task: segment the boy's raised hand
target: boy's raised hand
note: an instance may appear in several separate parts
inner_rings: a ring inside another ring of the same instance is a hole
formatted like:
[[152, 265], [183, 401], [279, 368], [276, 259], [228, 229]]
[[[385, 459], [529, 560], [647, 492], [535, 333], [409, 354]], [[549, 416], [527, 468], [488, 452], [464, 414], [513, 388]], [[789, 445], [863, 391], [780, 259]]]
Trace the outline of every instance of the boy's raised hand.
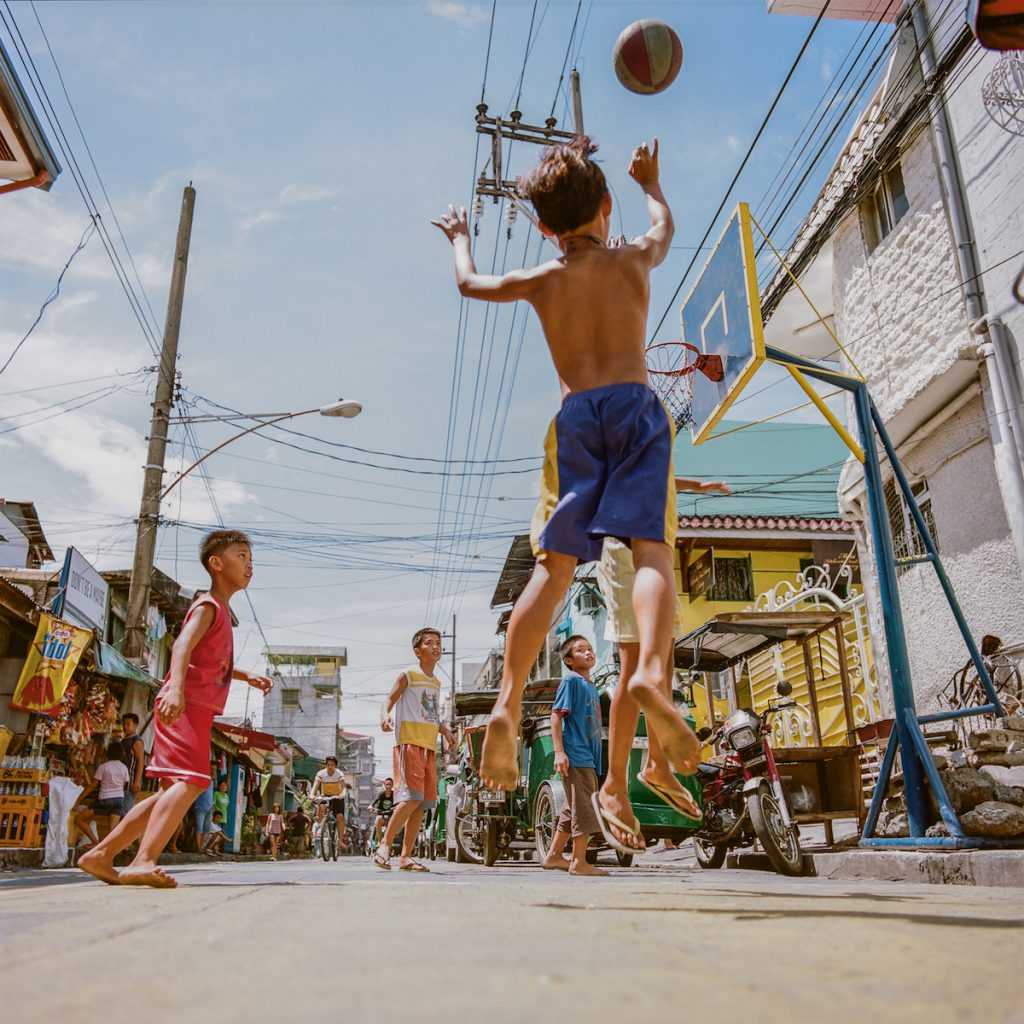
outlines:
[[457, 238], [461, 236], [469, 240], [470, 236], [467, 212], [464, 207], [457, 212], [453, 206], [449, 204], [449, 213], [438, 220], [431, 220], [430, 223], [442, 230], [450, 242], [454, 244]]
[[656, 137], [653, 141], [653, 150], [649, 149], [646, 142], [638, 146], [634, 151], [629, 167], [629, 173], [640, 186], [657, 183], [659, 178], [658, 154], [659, 144]]

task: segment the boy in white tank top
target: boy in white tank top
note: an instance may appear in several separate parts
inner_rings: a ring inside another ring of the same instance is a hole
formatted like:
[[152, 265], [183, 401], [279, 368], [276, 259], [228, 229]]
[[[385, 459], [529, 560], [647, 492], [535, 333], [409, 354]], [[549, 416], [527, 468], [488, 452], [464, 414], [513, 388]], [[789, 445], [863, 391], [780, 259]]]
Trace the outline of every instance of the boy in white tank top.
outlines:
[[395, 806], [386, 831], [374, 854], [374, 864], [385, 870], [390, 870], [390, 850], [394, 838], [404, 826], [405, 831], [398, 870], [426, 872], [429, 868], [411, 858], [424, 810], [437, 805], [436, 748], [438, 732], [443, 734], [450, 748], [455, 746], [455, 737], [446, 724], [440, 721], [441, 684], [433, 674], [442, 652], [440, 632], [431, 628], [422, 628], [414, 634], [411, 645], [419, 664], [401, 672], [381, 710], [381, 727], [384, 732], [395, 731], [397, 743], [394, 752]]

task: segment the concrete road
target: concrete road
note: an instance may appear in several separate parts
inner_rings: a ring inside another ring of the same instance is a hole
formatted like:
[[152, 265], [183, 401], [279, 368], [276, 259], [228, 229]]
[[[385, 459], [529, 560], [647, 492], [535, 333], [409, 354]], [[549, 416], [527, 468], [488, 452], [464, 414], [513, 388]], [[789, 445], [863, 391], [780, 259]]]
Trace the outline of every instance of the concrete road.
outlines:
[[806, 1022], [1024, 1022], [1021, 974], [1024, 949], [1024, 895], [1020, 890], [786, 879], [766, 873], [647, 867], [614, 870], [610, 879], [577, 879], [531, 866], [464, 867], [437, 862], [431, 875], [381, 872], [364, 859], [346, 858], [330, 865], [312, 861], [198, 865], [172, 869], [181, 887], [168, 891], [107, 887], [70, 870], [0, 875], [0, 1018], [7, 1024], [54, 1021], [147, 1024], [151, 1022], [413, 1022], [610, 1022], [627, 1021]]

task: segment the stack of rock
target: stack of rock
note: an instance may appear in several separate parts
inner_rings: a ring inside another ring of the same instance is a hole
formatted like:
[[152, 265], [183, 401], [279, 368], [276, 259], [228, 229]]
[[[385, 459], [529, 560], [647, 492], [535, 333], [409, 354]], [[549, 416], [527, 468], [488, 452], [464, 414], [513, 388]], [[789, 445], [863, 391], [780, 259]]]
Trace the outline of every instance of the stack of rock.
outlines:
[[[1024, 714], [1002, 718], [996, 727], [973, 732], [968, 738], [968, 749], [955, 749], [948, 753], [932, 753], [941, 779], [966, 835], [995, 838], [1014, 838], [1024, 836]], [[909, 831], [902, 777], [894, 772], [876, 829], [878, 837], [908, 837]], [[947, 836], [948, 832], [939, 815], [938, 805], [932, 796], [931, 801], [933, 815], [937, 822], [927, 830], [927, 836]]]

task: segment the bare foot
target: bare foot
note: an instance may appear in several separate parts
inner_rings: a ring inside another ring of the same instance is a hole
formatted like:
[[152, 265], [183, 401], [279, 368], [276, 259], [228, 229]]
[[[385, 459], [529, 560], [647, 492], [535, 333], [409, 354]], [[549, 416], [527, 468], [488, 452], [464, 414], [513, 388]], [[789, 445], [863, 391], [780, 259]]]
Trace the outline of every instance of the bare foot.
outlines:
[[568, 869], [570, 875], [579, 876], [608, 877], [608, 872], [585, 861], [579, 862], [574, 861]]
[[506, 711], [492, 713], [486, 732], [482, 750], [480, 776], [489, 788], [498, 789], [508, 792], [515, 789], [518, 781], [517, 749], [518, 741], [518, 717], [514, 718]]
[[[599, 792], [599, 800], [601, 807], [627, 826], [637, 827], [637, 822], [627, 795], [605, 787]], [[646, 842], [643, 836], [621, 829], [606, 819], [605, 824], [616, 840], [625, 846], [637, 851], [643, 851], [646, 847]]]
[[114, 868], [112, 860], [91, 849], [78, 856], [77, 866], [83, 871], [108, 884], [115, 885], [120, 883], [119, 873]]
[[549, 854], [546, 859], [542, 862], [542, 867], [546, 870], [560, 870], [569, 871], [571, 862], [568, 858], [560, 854], [556, 855]]
[[646, 717], [649, 727], [655, 730], [668, 760], [681, 774], [690, 775], [697, 771], [701, 756], [701, 745], [693, 732], [675, 711], [670, 700], [658, 690], [651, 689], [635, 676], [629, 682], [629, 692], [640, 706]]
[[145, 886], [157, 888], [173, 888], [177, 887], [176, 881], [164, 871], [155, 865], [140, 865], [138, 866], [130, 866], [121, 871], [119, 875], [120, 884], [126, 885]]

